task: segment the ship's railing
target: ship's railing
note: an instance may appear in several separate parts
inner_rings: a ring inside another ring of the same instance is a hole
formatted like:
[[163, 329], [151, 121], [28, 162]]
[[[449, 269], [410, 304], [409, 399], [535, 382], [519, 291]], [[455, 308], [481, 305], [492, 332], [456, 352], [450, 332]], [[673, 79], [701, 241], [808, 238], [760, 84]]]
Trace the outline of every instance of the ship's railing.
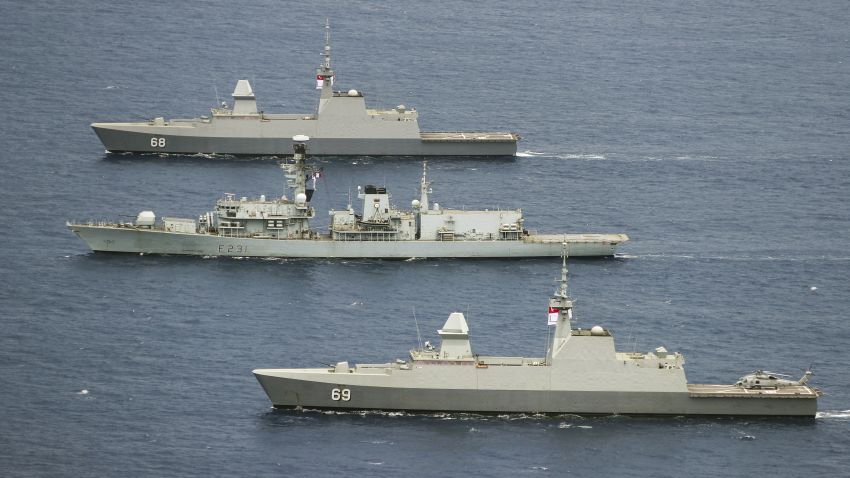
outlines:
[[519, 365], [524, 366], [543, 366], [547, 365], [545, 358], [527, 357], [491, 357], [479, 356], [481, 364], [495, 366], [515, 366]]
[[290, 233], [282, 234], [283, 230], [279, 230], [259, 232], [258, 231], [246, 232], [242, 229], [230, 228], [221, 228], [211, 231], [203, 231], [200, 233], [215, 235], [220, 237], [252, 239], [283, 240], [304, 239], [317, 237], [319, 235], [313, 231], [309, 231], [309, 233], [300, 234], [296, 233]]
[[265, 113], [262, 113], [262, 118], [266, 120], [284, 120], [288, 121], [305, 120], [316, 120], [318, 115], [312, 114], [295, 114], [273, 113], [269, 114]]
[[410, 122], [418, 120], [418, 113], [414, 110], [405, 110], [399, 111], [395, 109], [367, 109], [366, 111], [369, 116], [376, 117], [381, 119], [399, 121], [406, 121]]
[[610, 245], [616, 245], [628, 240], [628, 236], [624, 234], [603, 234], [591, 233], [569, 234], [539, 234], [535, 231], [523, 237], [523, 241], [531, 243], [553, 243], [560, 242], [583, 243], [607, 243]]
[[420, 139], [427, 141], [496, 141], [501, 142], [506, 141], [515, 142], [520, 139], [518, 134], [511, 132], [421, 132]]
[[148, 230], [164, 230], [164, 226], [161, 224], [156, 224], [152, 226], [139, 226], [131, 221], [122, 221], [103, 219], [88, 219], [86, 220], [74, 220], [68, 221], [68, 224], [75, 225], [97, 227], [111, 227]]
[[332, 230], [334, 240], [341, 241], [353, 241], [357, 242], [372, 241], [390, 242], [391, 241], [400, 241], [399, 236], [397, 231], [351, 231], [336, 229]]

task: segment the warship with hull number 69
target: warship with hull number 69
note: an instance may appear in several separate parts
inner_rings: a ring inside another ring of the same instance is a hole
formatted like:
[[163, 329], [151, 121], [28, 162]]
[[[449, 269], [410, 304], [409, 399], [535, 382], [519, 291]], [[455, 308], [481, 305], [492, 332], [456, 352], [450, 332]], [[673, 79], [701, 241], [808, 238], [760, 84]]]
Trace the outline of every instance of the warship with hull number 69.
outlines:
[[232, 193], [217, 201], [215, 210], [201, 215], [198, 219], [164, 217], [160, 223], [152, 211], [139, 212], [135, 222], [70, 222], [66, 225], [89, 245], [93, 251], [216, 256], [344, 258], [458, 258], [489, 257], [498, 258], [559, 256], [561, 243], [568, 242], [571, 256], [611, 256], [618, 245], [628, 240], [626, 234], [539, 234], [525, 228], [521, 210], [459, 210], [443, 208], [429, 202], [430, 185], [424, 169], [420, 187], [420, 198], [412, 201], [412, 210], [400, 210], [390, 204], [390, 196], [385, 188], [368, 185], [357, 193], [363, 205], [359, 215], [350, 204], [344, 211], [330, 211], [331, 219], [329, 234], [320, 233], [310, 228], [309, 221], [315, 214], [309, 203], [313, 190], [307, 188], [307, 178], [319, 173], [306, 165], [306, 136], [295, 136], [295, 157], [282, 164], [292, 196], [275, 198], [237, 199]]
[[239, 80], [232, 95], [234, 102], [230, 107], [226, 102], [211, 110], [211, 115], [192, 119], [167, 119], [160, 117], [141, 122], [95, 123], [91, 126], [107, 150], [114, 153], [127, 152], [143, 152], [189, 154], [205, 153], [243, 155], [280, 155], [292, 150], [291, 138], [296, 135], [308, 135], [314, 139], [311, 151], [314, 155], [338, 155], [465, 156], [515, 156], [519, 136], [511, 132], [420, 132], [417, 109], [400, 105], [391, 109], [367, 109], [363, 94], [357, 90], [333, 91], [335, 73], [331, 66], [329, 25], [326, 23], [326, 43], [323, 62], [317, 70], [317, 87], [321, 92], [317, 110], [309, 114], [271, 114], [258, 110], [256, 98], [248, 80]]
[[362, 409], [491, 413], [525, 413], [606, 415], [611, 414], [652, 415], [767, 416], [815, 416], [820, 390], [806, 384], [811, 373], [807, 371], [800, 380], [779, 379], [775, 374], [760, 371], [744, 376], [733, 384], [708, 385], [688, 384], [685, 377], [683, 356], [660, 347], [648, 353], [616, 351], [610, 331], [598, 326], [587, 329], [571, 328], [573, 303], [567, 291], [567, 271], [564, 257], [560, 287], [549, 301], [549, 323], [555, 330], [545, 357], [505, 357], [480, 355], [472, 351], [467, 323], [462, 313], [452, 313], [438, 333], [442, 341], [438, 349], [428, 343], [411, 351], [408, 358], [389, 363], [352, 365], [347, 362], [339, 362], [326, 368], [259, 369], [253, 371], [275, 408]]

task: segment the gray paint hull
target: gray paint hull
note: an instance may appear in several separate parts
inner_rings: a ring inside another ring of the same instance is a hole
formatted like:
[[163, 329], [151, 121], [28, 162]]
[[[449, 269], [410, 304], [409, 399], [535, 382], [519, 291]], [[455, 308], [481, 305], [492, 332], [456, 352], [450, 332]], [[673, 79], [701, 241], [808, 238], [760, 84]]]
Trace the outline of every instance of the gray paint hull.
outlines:
[[254, 372], [256, 377], [276, 408], [292, 408], [297, 407], [360, 410], [364, 409], [416, 411], [470, 412], [481, 413], [528, 413], [606, 415], [614, 414], [637, 415], [770, 416], [800, 416], [813, 417], [818, 409], [816, 398], [752, 397], [746, 398], [714, 397], [691, 397], [688, 392], [654, 392], [555, 390], [487, 390], [448, 388], [411, 388], [379, 387], [347, 384], [343, 386], [351, 391], [350, 401], [333, 400], [329, 392], [333, 386], [326, 383], [269, 376]]
[[[91, 126], [107, 150], [113, 152], [140, 152], [186, 154], [289, 155], [292, 150], [292, 137], [297, 134], [309, 134], [303, 130], [310, 128], [287, 127], [283, 130], [230, 137], [219, 135], [206, 135], [198, 128], [189, 127], [183, 128], [126, 123], [97, 123]], [[517, 150], [516, 141], [482, 140], [471, 139], [454, 141], [446, 140], [435, 141], [425, 140], [419, 137], [332, 137], [310, 134], [310, 155], [369, 156], [502, 156], [514, 156]], [[165, 147], [151, 147], [152, 137], [164, 138]]]
[[71, 224], [69, 228], [84, 240], [93, 251], [157, 254], [253, 257], [356, 258], [464, 258], [511, 257], [553, 257], [561, 255], [564, 239], [568, 244], [570, 256], [610, 256], [614, 254], [617, 244], [625, 240], [622, 234], [578, 234], [557, 236], [558, 239], [545, 242], [525, 241], [335, 241], [328, 239], [283, 240], [227, 237], [198, 234], [189, 234], [120, 227]]

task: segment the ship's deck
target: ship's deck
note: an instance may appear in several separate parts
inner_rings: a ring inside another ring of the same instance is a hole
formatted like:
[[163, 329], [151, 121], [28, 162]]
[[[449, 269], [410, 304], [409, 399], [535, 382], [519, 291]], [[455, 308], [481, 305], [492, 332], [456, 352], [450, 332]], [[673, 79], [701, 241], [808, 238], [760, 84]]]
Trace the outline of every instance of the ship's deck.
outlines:
[[687, 384], [689, 393], [692, 398], [816, 398], [822, 394], [819, 389], [802, 385], [798, 385], [778, 388], [748, 389], [730, 385]]
[[523, 237], [523, 241], [533, 243], [555, 243], [572, 242], [570, 243], [585, 242], [590, 243], [607, 242], [617, 244], [628, 241], [628, 236], [625, 234], [597, 234], [593, 233], [573, 234], [539, 234], [534, 233]]
[[516, 133], [506, 132], [421, 132], [420, 137], [423, 142], [513, 142], [517, 142], [520, 138]]

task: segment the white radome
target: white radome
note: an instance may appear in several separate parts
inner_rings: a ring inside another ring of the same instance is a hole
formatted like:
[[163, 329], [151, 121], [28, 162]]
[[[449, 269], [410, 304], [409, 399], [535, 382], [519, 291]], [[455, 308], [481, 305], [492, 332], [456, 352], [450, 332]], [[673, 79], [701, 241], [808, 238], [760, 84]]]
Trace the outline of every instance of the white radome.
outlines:
[[154, 211], [143, 211], [138, 214], [136, 221], [136, 226], [154, 226], [156, 218]]

